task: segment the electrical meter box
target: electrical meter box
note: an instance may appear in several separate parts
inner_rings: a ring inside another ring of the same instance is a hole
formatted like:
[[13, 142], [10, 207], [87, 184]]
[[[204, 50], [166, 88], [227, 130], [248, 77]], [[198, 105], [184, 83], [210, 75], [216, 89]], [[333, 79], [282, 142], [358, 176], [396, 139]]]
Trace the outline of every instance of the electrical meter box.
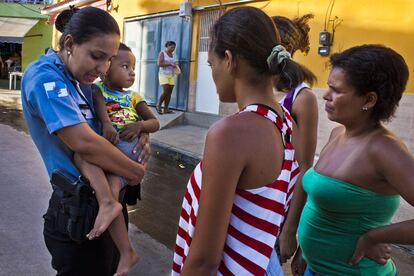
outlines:
[[192, 8], [190, 3], [188, 2], [183, 2], [180, 4], [179, 15], [181, 17], [187, 17], [191, 16], [192, 12]]
[[322, 32], [320, 32], [319, 37], [319, 44], [324, 45], [322, 46], [327, 46], [331, 45], [331, 33], [326, 31]]
[[330, 47], [328, 46], [320, 46], [318, 49], [318, 54], [321, 56], [328, 56], [330, 52]]

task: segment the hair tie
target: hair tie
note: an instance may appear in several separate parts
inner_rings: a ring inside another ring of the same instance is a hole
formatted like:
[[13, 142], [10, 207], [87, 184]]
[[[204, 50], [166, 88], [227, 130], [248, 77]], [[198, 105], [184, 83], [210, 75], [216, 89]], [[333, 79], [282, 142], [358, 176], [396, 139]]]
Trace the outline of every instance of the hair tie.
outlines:
[[272, 50], [268, 58], [267, 59], [267, 63], [270, 69], [272, 61], [276, 56], [277, 60], [277, 64], [281, 64], [282, 61], [286, 59], [291, 59], [291, 54], [281, 45], [276, 45]]

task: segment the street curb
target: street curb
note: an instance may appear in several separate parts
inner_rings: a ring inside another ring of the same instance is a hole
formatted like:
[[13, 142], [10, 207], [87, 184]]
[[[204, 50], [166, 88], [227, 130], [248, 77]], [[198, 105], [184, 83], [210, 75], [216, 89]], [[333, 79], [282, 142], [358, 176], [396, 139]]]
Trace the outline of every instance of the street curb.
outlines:
[[168, 144], [166, 144], [155, 139], [151, 139], [151, 145], [152, 153], [155, 154], [160, 154], [165, 155], [169, 158], [178, 162], [180, 162], [188, 164], [195, 166], [200, 162], [201, 158], [199, 155], [189, 151], [172, 146]]

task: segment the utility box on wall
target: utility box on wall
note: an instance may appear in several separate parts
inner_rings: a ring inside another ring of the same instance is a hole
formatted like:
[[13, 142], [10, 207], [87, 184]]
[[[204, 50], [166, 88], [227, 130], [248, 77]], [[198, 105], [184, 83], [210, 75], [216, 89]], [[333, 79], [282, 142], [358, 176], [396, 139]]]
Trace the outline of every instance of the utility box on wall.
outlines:
[[192, 13], [192, 7], [190, 3], [186, 1], [180, 4], [179, 15], [181, 17], [191, 17]]
[[320, 32], [319, 37], [319, 44], [322, 45], [318, 47], [318, 54], [321, 56], [328, 56], [330, 52], [330, 47], [332, 43], [332, 38], [331, 33], [327, 31], [322, 31], [324, 32]]
[[331, 44], [331, 33], [326, 31], [322, 32], [320, 32], [319, 37], [319, 44], [323, 45], [324, 46], [330, 46]]
[[318, 47], [318, 54], [322, 56], [328, 56], [330, 52], [330, 47], [328, 46], [322, 46]]

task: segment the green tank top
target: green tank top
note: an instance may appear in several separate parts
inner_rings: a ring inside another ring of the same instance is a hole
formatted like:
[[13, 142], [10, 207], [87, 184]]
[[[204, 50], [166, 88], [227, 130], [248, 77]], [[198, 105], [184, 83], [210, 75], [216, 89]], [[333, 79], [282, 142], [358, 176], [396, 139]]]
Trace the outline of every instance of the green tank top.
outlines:
[[357, 275], [396, 276], [396, 268], [391, 259], [385, 265], [381, 265], [370, 259], [365, 257], [355, 267], [347, 264], [352, 255], [359, 237], [364, 233], [371, 229], [388, 224], [399, 206], [400, 200], [400, 195], [381, 195], [349, 183], [319, 174], [312, 168], [305, 173], [302, 182], [303, 187], [308, 196], [300, 220], [298, 231], [298, 237], [304, 258], [311, 269], [319, 275]]

